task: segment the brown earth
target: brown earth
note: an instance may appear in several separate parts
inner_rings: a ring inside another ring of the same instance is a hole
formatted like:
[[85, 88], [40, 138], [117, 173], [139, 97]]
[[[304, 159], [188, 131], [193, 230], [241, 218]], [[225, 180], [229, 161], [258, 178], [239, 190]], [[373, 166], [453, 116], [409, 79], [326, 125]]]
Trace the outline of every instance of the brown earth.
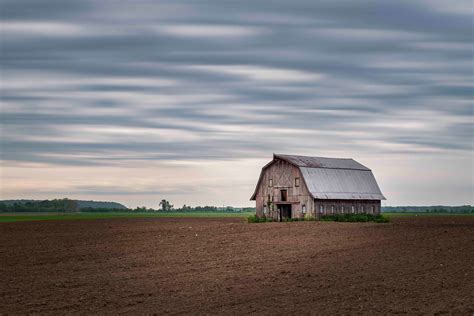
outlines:
[[0, 224], [0, 313], [29, 313], [52, 314], [77, 313], [240, 314], [334, 314], [439, 313], [472, 314], [474, 310], [474, 272], [473, 268], [474, 240], [474, 216], [440, 217], [399, 217], [390, 224], [306, 222], [248, 224], [239, 219], [168, 219], [118, 219], [87, 221], [20, 222]]

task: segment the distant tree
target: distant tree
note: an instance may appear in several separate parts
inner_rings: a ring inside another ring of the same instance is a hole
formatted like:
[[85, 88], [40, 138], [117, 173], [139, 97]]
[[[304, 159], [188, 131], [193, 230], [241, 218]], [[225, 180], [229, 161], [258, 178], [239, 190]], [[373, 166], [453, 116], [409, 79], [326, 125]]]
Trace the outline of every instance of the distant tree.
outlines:
[[168, 200], [163, 199], [159, 204], [159, 207], [160, 205], [162, 211], [171, 211], [173, 209], [173, 205], [170, 204]]
[[181, 209], [181, 211], [185, 212], [188, 211], [192, 211], [192, 207], [191, 206], [187, 206], [185, 203]]
[[64, 199], [63, 201], [65, 210], [67, 212], [73, 212], [78, 210], [78, 205], [77, 201], [68, 199]]
[[137, 206], [135, 210], [135, 212], [147, 212], [147, 208], [145, 206], [139, 207]]

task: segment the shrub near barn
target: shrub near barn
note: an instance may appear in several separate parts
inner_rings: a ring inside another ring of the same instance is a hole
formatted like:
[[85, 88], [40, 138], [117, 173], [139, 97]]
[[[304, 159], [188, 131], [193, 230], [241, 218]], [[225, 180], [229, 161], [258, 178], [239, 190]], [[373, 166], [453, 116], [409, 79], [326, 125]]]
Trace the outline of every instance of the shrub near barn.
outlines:
[[382, 215], [362, 214], [337, 214], [335, 215], [325, 215], [321, 217], [322, 222], [323, 221], [348, 222], [368, 222], [385, 223], [390, 222], [388, 218]]

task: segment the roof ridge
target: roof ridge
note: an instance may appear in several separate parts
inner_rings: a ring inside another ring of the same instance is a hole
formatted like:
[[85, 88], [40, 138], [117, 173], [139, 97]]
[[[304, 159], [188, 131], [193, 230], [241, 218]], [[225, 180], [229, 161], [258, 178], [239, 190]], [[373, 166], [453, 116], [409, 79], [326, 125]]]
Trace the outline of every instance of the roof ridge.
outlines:
[[317, 167], [299, 166], [296, 167], [301, 168], [318, 169], [326, 169], [343, 170], [349, 170], [366, 171], [372, 171], [372, 170], [364, 166], [363, 167], [365, 168], [358, 168], [340, 167], [323, 167], [325, 166]]

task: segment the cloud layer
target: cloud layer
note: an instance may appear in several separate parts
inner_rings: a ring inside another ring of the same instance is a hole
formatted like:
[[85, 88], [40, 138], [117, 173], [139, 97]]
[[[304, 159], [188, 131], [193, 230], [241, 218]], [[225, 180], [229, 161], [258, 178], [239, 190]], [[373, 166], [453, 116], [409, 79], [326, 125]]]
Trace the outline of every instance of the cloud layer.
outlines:
[[[275, 152], [328, 156], [351, 156], [368, 164], [378, 175], [389, 204], [473, 203], [473, 35], [471, 2], [457, 1], [448, 5], [443, 1], [312, 1], [232, 2], [210, 1], [111, 1], [5, 0], [1, 2], [1, 125], [2, 195], [8, 198], [35, 195], [43, 197], [95, 195], [134, 204], [141, 203], [151, 205], [163, 195], [176, 196], [176, 202], [217, 203], [246, 205], [261, 166]], [[59, 170], [52, 179], [43, 179], [40, 170]], [[439, 169], [449, 169], [457, 181], [446, 180]], [[189, 176], [172, 173], [176, 165], [188, 170]], [[129, 180], [118, 185], [119, 174]], [[405, 172], [413, 168], [420, 171], [416, 174]], [[219, 170], [228, 175], [223, 177], [213, 170]]]

